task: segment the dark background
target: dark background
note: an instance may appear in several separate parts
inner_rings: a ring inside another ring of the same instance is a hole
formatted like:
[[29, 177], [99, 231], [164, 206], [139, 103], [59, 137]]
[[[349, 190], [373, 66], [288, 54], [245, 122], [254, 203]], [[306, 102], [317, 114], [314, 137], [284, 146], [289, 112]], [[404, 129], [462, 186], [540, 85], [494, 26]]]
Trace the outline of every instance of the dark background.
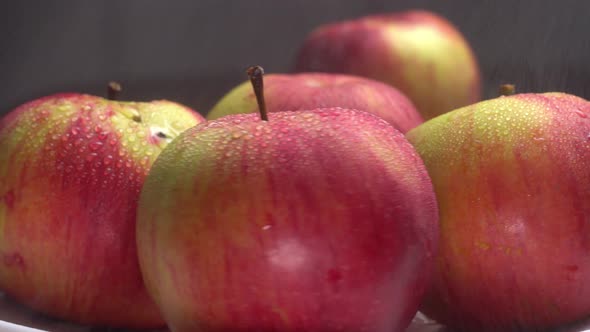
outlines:
[[538, 91], [559, 90], [590, 98], [590, 0], [541, 0], [519, 1], [460, 0], [454, 1], [428, 0], [253, 0], [233, 1], [213, 0], [185, 1], [153, 0], [99, 1], [94, 0], [40, 1], [3, 1], [0, 11], [0, 114], [26, 101], [51, 93], [67, 91], [104, 94], [107, 80], [118, 80], [124, 84], [123, 99], [143, 100], [166, 98], [185, 103], [204, 113], [229, 89], [245, 79], [244, 69], [250, 64], [262, 64], [268, 72], [288, 72], [299, 44], [310, 30], [322, 23], [356, 17], [376, 12], [420, 8], [432, 10], [448, 18], [462, 31], [473, 47], [483, 70], [486, 98], [495, 95], [499, 83], [514, 82], [520, 91]]

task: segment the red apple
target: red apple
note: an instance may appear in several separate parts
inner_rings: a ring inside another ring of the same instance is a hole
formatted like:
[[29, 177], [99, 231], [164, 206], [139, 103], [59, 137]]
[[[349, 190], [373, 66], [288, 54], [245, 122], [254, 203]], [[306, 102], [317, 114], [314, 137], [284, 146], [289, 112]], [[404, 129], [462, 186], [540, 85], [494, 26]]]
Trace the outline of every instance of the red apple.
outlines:
[[402, 134], [382, 119], [367, 112], [337, 108], [280, 112], [255, 114], [230, 115], [189, 129], [167, 147], [155, 162], [142, 191], [138, 212], [138, 252], [147, 287], [161, 309], [169, 327], [174, 331], [305, 331], [324, 332], [347, 331], [388, 332], [405, 330], [414, 315], [429, 279], [438, 236], [437, 207], [429, 178], [420, 159]]
[[[265, 98], [269, 112], [281, 111], [308, 110], [318, 108], [339, 107], [366, 111], [380, 116], [403, 133], [424, 122], [422, 118], [408, 98], [396, 89], [383, 83], [365, 78], [348, 75], [313, 73], [304, 73], [302, 74], [271, 74], [265, 76]], [[231, 114], [258, 112], [255, 96], [248, 82], [244, 82], [227, 93], [213, 108], [206, 117], [210, 119], [214, 119]]]
[[300, 49], [295, 67], [297, 71], [332, 72], [345, 73], [368, 77], [391, 84], [410, 98], [425, 119], [429, 119], [462, 106], [468, 105], [480, 99], [480, 73], [476, 59], [467, 41], [456, 27], [442, 16], [426, 11], [412, 10], [404, 12], [373, 15], [351, 20], [326, 24], [315, 29], [306, 39]]
[[582, 98], [562, 93], [521, 94], [494, 99], [456, 110], [431, 120], [410, 131], [407, 136], [423, 158], [434, 184], [440, 208], [441, 244], [437, 271], [433, 287], [422, 307], [424, 313], [456, 330], [465, 331], [546, 331], [590, 316], [590, 146], [590, 103]]
[[144, 179], [153, 161], [169, 141], [181, 131], [202, 121], [202, 117], [188, 108], [169, 101], [157, 101], [141, 103], [110, 101], [94, 96], [79, 94], [59, 94], [38, 99], [18, 107], [0, 120], [0, 289], [25, 304], [48, 315], [86, 324], [122, 327], [156, 327], [164, 324], [157, 308], [145, 290], [137, 261], [135, 234], [136, 205]]

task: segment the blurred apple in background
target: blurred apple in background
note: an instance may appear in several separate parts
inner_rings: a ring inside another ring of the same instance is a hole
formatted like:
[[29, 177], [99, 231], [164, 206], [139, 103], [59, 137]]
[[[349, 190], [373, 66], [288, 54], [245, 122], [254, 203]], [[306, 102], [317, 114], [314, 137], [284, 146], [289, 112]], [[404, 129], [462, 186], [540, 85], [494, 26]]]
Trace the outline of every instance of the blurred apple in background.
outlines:
[[[404, 133], [423, 122], [422, 118], [410, 100], [396, 89], [383, 83], [369, 79], [348, 75], [313, 73], [304, 73], [302, 74], [270, 74], [265, 76], [265, 98], [269, 112], [283, 111], [308, 110], [316, 108], [338, 107], [363, 110], [380, 116], [399, 130]], [[207, 116], [208, 119], [214, 119], [230, 114], [258, 112], [255, 95], [249, 82], [244, 82], [227, 93], [212, 109]]]
[[296, 60], [295, 70], [299, 72], [329, 72], [359, 75], [385, 82], [397, 88], [410, 98], [424, 118], [428, 119], [452, 110], [478, 101], [480, 97], [480, 71], [475, 56], [466, 40], [453, 24], [444, 18], [431, 12], [414, 10], [405, 12], [367, 16], [352, 20], [323, 25], [311, 32], [302, 45]]
[[590, 168], [590, 103], [582, 98], [562, 93], [519, 94], [481, 102], [443, 115], [424, 123], [406, 134], [424, 160], [435, 187], [440, 210], [441, 242], [437, 271], [432, 290], [426, 298], [422, 309], [424, 313], [458, 331], [554, 331], [556, 327], [590, 317]]
[[405, 330], [415, 313], [430, 280], [438, 237], [437, 207], [431, 183], [420, 158], [402, 134], [382, 119], [367, 112], [337, 108], [231, 115], [188, 129], [164, 150], [155, 163], [142, 190], [138, 213], [138, 252], [147, 287], [160, 307], [172, 331], [307, 331], [324, 332], [347, 331], [388, 332]]
[[135, 102], [110, 101], [96, 96], [71, 93], [47, 96], [22, 105], [1, 118], [0, 126], [0, 289], [24, 304], [48, 315], [86, 324], [122, 327], [151, 327], [164, 325], [157, 308], [145, 291], [137, 260], [135, 236], [136, 205], [143, 181], [152, 163], [168, 142], [182, 131], [202, 121], [202, 117], [187, 107], [169, 101]]

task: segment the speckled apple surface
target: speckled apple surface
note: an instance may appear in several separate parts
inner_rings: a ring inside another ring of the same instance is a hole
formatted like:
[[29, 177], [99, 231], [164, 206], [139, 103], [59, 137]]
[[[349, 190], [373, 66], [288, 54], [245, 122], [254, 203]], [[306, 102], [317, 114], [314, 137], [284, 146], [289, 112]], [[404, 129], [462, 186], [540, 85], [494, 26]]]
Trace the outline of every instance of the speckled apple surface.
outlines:
[[260, 120], [258, 114], [230, 115], [187, 130], [166, 148], [155, 163], [143, 189], [138, 212], [138, 243], [140, 262], [148, 288], [161, 308], [170, 328], [179, 331], [402, 331], [414, 316], [429, 278], [438, 236], [437, 208], [431, 183], [420, 158], [402, 134], [383, 120], [366, 112], [334, 108], [309, 111], [269, 113], [269, 122]]
[[590, 104], [581, 98], [561, 93], [523, 94], [490, 100], [457, 110], [429, 121], [409, 132], [408, 137], [422, 156], [432, 178], [440, 207], [441, 243], [437, 272], [433, 289], [424, 305], [424, 312], [444, 323], [471, 331], [506, 331], [558, 326], [590, 316], [590, 156]]
[[365, 16], [357, 19], [322, 25], [312, 31], [302, 44], [295, 65], [296, 71], [307, 71], [330, 72], [352, 74], [372, 78], [390, 84], [397, 88], [410, 98], [425, 120], [480, 100], [481, 91], [480, 72], [476, 58], [467, 41], [457, 28], [445, 18], [431, 12], [418, 10], [403, 12]]
[[[268, 112], [306, 110], [317, 108], [337, 107], [362, 110], [376, 115], [384, 119], [403, 133], [405, 133], [423, 122], [422, 117], [408, 98], [398, 90], [384, 83], [364, 78], [347, 75], [316, 73], [306, 73], [302, 74], [269, 74], [264, 76], [265, 98]], [[206, 119], [214, 119], [231, 114], [259, 112], [254, 93], [249, 82], [244, 82], [227, 93], [211, 110]]]
[[62, 94], [45, 97], [22, 105], [0, 120], [0, 289], [33, 308], [53, 316], [84, 323], [115, 326], [141, 327], [162, 325], [162, 320], [144, 288], [138, 265], [135, 242], [136, 205], [143, 181], [152, 163], [168, 141], [183, 130], [202, 121], [202, 117], [186, 107], [167, 101], [157, 101], [149, 103], [114, 102], [88, 95]]

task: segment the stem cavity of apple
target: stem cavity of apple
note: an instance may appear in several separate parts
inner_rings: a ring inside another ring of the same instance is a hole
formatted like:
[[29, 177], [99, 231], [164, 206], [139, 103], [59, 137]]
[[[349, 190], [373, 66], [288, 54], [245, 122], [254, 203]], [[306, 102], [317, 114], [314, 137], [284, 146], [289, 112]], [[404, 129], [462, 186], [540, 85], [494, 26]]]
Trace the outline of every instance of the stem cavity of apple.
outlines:
[[[107, 99], [113, 101], [118, 101], [119, 99], [119, 95], [122, 90], [122, 85], [119, 83], [115, 81], [110, 81], [107, 86]], [[126, 112], [126, 116], [135, 122], [141, 123], [142, 122], [142, 118], [138, 111], [130, 111]]]
[[122, 91], [122, 87], [120, 83], [113, 81], [112, 81], [108, 83], [107, 89], [107, 99], [115, 101], [118, 100], [119, 93]]
[[264, 69], [260, 66], [250, 66], [246, 71], [250, 79], [257, 101], [259, 109], [260, 116], [262, 121], [268, 121], [268, 117], [264, 97], [263, 85], [263, 81]]
[[501, 84], [499, 88], [499, 94], [502, 96], [507, 96], [514, 95], [515, 93], [515, 85], [513, 84]]

